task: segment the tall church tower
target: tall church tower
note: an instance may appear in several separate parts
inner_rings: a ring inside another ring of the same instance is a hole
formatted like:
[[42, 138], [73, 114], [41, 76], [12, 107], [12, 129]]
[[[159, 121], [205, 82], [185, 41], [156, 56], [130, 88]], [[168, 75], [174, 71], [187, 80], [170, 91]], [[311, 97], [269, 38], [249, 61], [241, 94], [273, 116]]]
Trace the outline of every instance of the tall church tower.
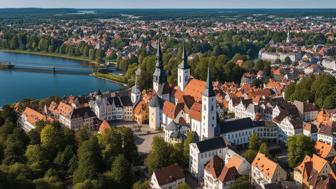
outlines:
[[181, 64], [178, 65], [178, 70], [177, 68], [178, 74], [178, 86], [181, 91], [184, 91], [184, 89], [188, 82], [190, 77], [190, 67], [188, 63], [187, 64], [188, 58], [188, 57], [186, 53], [185, 46], [183, 45], [182, 61]]
[[287, 35], [286, 43], [288, 44], [292, 43], [291, 42], [290, 30], [288, 30]]
[[162, 85], [167, 82], [167, 77], [166, 73], [163, 68], [163, 64], [162, 53], [161, 48], [160, 41], [158, 41], [157, 46], [157, 52], [156, 57], [157, 55], [157, 61], [155, 66], [155, 70], [153, 76], [153, 88], [156, 93], [157, 93], [161, 85]]
[[201, 134], [200, 139], [203, 140], [214, 137], [215, 135], [215, 129], [217, 125], [216, 104], [216, 100], [215, 93], [213, 89], [213, 86], [210, 74], [210, 71], [208, 67], [208, 69], [206, 85], [205, 89], [202, 94], [202, 113], [201, 130]]

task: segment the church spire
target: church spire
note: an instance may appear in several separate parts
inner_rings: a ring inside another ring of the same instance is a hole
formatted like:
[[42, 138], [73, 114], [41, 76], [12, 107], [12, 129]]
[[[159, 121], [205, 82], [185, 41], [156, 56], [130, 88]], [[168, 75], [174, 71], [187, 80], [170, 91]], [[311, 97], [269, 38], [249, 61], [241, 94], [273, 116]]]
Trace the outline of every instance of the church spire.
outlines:
[[214, 89], [213, 91], [213, 86], [210, 74], [210, 69], [208, 66], [207, 79], [205, 89], [203, 92], [203, 96], [209, 96], [207, 97], [215, 96]]
[[160, 68], [159, 69], [163, 68], [163, 64], [162, 53], [160, 41], [159, 39], [157, 42], [157, 49], [156, 58], [157, 56], [156, 68]]
[[185, 43], [183, 43], [183, 49], [182, 56], [182, 60], [181, 64], [178, 65], [179, 68], [184, 69], [189, 69], [190, 67], [188, 63], [187, 64], [188, 58], [185, 47]]

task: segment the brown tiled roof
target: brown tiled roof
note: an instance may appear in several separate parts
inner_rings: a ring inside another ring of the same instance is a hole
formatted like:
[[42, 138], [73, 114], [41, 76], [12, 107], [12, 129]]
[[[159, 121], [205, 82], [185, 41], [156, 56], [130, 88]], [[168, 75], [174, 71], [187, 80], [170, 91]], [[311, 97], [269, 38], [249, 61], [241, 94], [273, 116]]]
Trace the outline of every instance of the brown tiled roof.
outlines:
[[234, 167], [230, 167], [224, 166], [220, 175], [218, 178], [218, 180], [219, 180], [223, 183], [235, 180], [239, 175], [237, 169]]
[[221, 173], [222, 170], [224, 166], [224, 160], [223, 160], [219, 157], [216, 155], [215, 156], [211, 158], [209, 162], [205, 165], [205, 169], [208, 173], [212, 175], [213, 178], [217, 178]]
[[167, 167], [162, 168], [154, 171], [154, 173], [160, 186], [165, 185], [169, 183], [173, 182], [176, 180], [181, 179], [185, 177], [183, 171], [184, 170], [177, 165], [178, 164], [174, 164]]

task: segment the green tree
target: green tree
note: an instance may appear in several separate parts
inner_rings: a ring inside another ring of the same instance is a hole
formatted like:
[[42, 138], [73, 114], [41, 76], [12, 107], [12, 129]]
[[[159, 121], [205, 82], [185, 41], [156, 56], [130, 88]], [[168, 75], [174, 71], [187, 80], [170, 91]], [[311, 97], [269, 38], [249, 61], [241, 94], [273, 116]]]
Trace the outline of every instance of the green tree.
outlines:
[[112, 164], [114, 161], [115, 157], [119, 156], [118, 155], [123, 153], [123, 148], [122, 146], [123, 142], [123, 138], [120, 132], [116, 129], [109, 129], [101, 135], [98, 136], [98, 139], [101, 150], [103, 161], [105, 163], [105, 167], [109, 168]]
[[145, 160], [145, 164], [147, 167], [149, 171], [149, 173], [151, 173], [156, 169], [157, 169], [168, 166], [171, 164], [176, 163], [179, 161], [175, 159], [174, 160], [173, 154], [174, 156], [174, 147], [169, 144], [166, 143], [162, 137], [154, 137], [153, 139], [152, 146], [152, 150], [151, 152]]
[[88, 179], [93, 180], [98, 178], [99, 171], [101, 170], [101, 162], [102, 160], [98, 143], [96, 138], [92, 137], [91, 139], [83, 142], [80, 146], [77, 152], [78, 156], [78, 165], [75, 171], [74, 170], [73, 179], [74, 183], [78, 183], [83, 182]]
[[191, 189], [191, 187], [189, 185], [185, 183], [182, 183], [178, 185], [176, 189]]
[[29, 145], [26, 150], [25, 155], [25, 156], [27, 160], [27, 164], [32, 170], [35, 174], [40, 175], [47, 169], [48, 162], [46, 153], [44, 149], [39, 146], [41, 145]]
[[122, 140], [123, 153], [127, 160], [132, 163], [136, 161], [138, 157], [138, 154], [137, 147], [135, 144], [133, 132], [130, 128], [122, 127], [124, 128], [118, 128], [121, 134]]
[[147, 180], [143, 181], [142, 183], [142, 181], [138, 181], [133, 184], [132, 189], [146, 189], [150, 188], [149, 183], [149, 181]]
[[294, 167], [298, 165], [303, 160], [306, 155], [311, 155], [313, 152], [314, 147], [313, 143], [310, 139], [310, 138], [306, 136], [301, 134], [302, 135], [297, 135], [289, 137], [287, 143], [288, 158], [288, 162], [289, 166], [293, 168]]
[[88, 179], [84, 181], [76, 184], [71, 188], [73, 189], [99, 189], [99, 184], [98, 180], [90, 180]]
[[230, 189], [253, 189], [252, 185], [251, 185], [247, 176], [242, 176], [240, 177], [233, 182], [230, 187]]
[[130, 188], [133, 182], [132, 181], [133, 176], [132, 172], [132, 168], [131, 165], [123, 155], [120, 155], [115, 158], [115, 159], [112, 166], [111, 175], [118, 187], [116, 187], [122, 189], [126, 189]]
[[269, 157], [270, 153], [269, 152], [268, 144], [265, 142], [264, 142], [260, 145], [259, 152], [264, 154]]
[[189, 155], [190, 151], [189, 149], [189, 145], [192, 143], [198, 142], [198, 137], [197, 133], [193, 132], [187, 132], [187, 135], [185, 140], [183, 144], [183, 150], [184, 162], [185, 166], [189, 166]]
[[292, 63], [291, 59], [287, 56], [284, 61], [284, 62], [286, 65], [290, 65]]
[[56, 155], [57, 151], [64, 145], [63, 142], [63, 133], [60, 127], [56, 127], [51, 125], [46, 125], [42, 130], [40, 134], [40, 139], [42, 147], [43, 147], [47, 150], [49, 155], [52, 156]]
[[250, 163], [252, 163], [257, 154], [256, 151], [249, 149], [245, 151], [242, 156]]
[[95, 60], [96, 58], [95, 54], [95, 50], [94, 49], [90, 49], [89, 52], [89, 59], [91, 60]]
[[254, 133], [250, 136], [249, 140], [248, 147], [250, 150], [256, 151], [254, 152], [258, 151], [261, 143], [261, 141], [256, 133]]

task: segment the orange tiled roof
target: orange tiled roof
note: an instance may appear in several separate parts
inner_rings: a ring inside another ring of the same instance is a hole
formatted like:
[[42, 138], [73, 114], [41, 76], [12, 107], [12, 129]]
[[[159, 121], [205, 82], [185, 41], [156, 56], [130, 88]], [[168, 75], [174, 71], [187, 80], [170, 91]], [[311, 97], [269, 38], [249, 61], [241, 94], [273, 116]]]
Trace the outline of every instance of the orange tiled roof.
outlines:
[[44, 122], [46, 119], [46, 117], [40, 113], [28, 107], [26, 107], [22, 114], [24, 115], [29, 123], [33, 125], [36, 125], [36, 123], [43, 120]]
[[274, 175], [278, 164], [277, 164], [268, 158], [263, 154], [262, 153], [258, 153], [255, 158], [252, 164], [253, 167], [257, 167], [263, 174], [265, 176], [269, 178], [273, 178]]
[[134, 114], [141, 114], [141, 112], [146, 111], [148, 108], [148, 104], [143, 100], [141, 100], [141, 101], [137, 103], [133, 110]]
[[186, 95], [194, 97], [195, 101], [200, 102], [202, 99], [202, 92], [204, 91], [205, 87], [205, 82], [200, 80], [194, 79], [190, 79], [190, 80], [186, 86], [184, 90], [184, 95]]
[[102, 133], [104, 133], [106, 129], [110, 129], [111, 127], [109, 123], [105, 120], [104, 120], [99, 127], [99, 131], [97, 132]]
[[234, 167], [238, 170], [243, 163], [245, 161], [237, 155], [235, 155], [231, 157], [227, 162], [226, 166], [230, 167]]
[[175, 119], [178, 114], [181, 110], [181, 108], [172, 103], [168, 101], [164, 101], [162, 111], [162, 113], [169, 117], [169, 118], [174, 119]]
[[66, 117], [67, 115], [68, 117], [73, 110], [73, 107], [70, 105], [63, 102], [59, 102], [61, 103], [58, 105], [56, 112], [57, 110], [57, 113], [61, 115]]
[[332, 152], [333, 148], [333, 146], [325, 143], [323, 142], [317, 141], [315, 144], [314, 148], [317, 155], [323, 158], [327, 158], [330, 153]]
[[298, 166], [295, 168], [301, 171], [302, 174], [306, 168], [307, 163], [311, 162], [312, 164], [312, 168], [318, 172], [316, 173], [320, 173], [325, 165], [329, 163], [324, 159], [314, 154], [313, 155], [312, 157], [311, 157], [307, 155], [306, 155], [304, 159], [299, 166]]

